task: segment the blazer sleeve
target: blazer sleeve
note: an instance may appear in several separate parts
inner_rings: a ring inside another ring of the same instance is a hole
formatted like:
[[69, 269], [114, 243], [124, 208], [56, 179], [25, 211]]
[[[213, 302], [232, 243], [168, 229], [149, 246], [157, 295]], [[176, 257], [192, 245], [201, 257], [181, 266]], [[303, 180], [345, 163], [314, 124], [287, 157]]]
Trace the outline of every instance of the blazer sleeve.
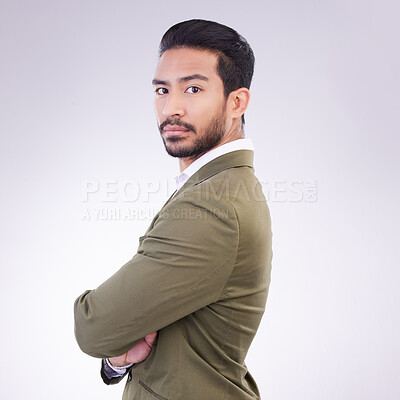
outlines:
[[239, 234], [239, 227], [235, 211], [228, 201], [220, 198], [216, 201], [196, 198], [195, 194], [171, 201], [158, 215], [145, 235], [141, 238], [138, 250], [132, 259], [96, 289], [87, 291], [77, 298], [74, 305], [75, 325], [75, 335], [80, 348], [89, 355], [100, 358], [106, 358], [118, 356], [127, 352], [145, 336], [162, 328], [218, 300], [232, 271], [236, 256]]

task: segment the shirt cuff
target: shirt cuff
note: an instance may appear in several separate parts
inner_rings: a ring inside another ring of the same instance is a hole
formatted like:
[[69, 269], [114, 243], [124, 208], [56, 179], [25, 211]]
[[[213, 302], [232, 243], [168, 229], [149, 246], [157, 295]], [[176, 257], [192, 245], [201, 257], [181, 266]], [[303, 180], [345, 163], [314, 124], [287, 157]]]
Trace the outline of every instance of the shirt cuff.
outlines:
[[109, 379], [123, 376], [130, 367], [135, 364], [131, 364], [121, 367], [115, 366], [111, 364], [109, 360], [106, 358], [107, 359], [103, 359], [103, 369], [105, 374]]

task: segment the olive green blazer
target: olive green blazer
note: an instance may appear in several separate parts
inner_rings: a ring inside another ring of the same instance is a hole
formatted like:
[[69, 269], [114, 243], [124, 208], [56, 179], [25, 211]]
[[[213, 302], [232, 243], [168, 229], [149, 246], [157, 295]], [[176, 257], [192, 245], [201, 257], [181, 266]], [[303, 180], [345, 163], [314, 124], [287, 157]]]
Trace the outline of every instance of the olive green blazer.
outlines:
[[[259, 399], [259, 391], [245, 364], [245, 357], [255, 335], [264, 311], [270, 279], [272, 251], [271, 246], [271, 228], [269, 212], [260, 184], [254, 174], [253, 163], [253, 151], [239, 150], [218, 157], [199, 169], [167, 202], [154, 218], [144, 236], [140, 237], [138, 251], [131, 260], [95, 290], [84, 292], [75, 302], [75, 335], [81, 350], [94, 357], [103, 358], [118, 356], [128, 351], [146, 335], [157, 330], [159, 334], [149, 358], [129, 369], [123, 400], [139, 399], [144, 400], [164, 399], [173, 400], [224, 400]], [[108, 379], [102, 374], [106, 383], [118, 383], [122, 378]]]

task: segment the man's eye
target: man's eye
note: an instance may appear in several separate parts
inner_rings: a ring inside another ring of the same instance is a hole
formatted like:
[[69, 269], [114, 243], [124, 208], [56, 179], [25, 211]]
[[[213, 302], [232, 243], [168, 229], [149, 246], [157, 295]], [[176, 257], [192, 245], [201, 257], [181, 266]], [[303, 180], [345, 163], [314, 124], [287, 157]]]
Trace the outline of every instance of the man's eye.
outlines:
[[156, 94], [161, 95], [167, 94], [168, 92], [169, 91], [165, 88], [156, 88], [155, 90]]
[[189, 93], [196, 94], [194, 93], [199, 93], [201, 89], [195, 86], [192, 86], [190, 87], [186, 90]]

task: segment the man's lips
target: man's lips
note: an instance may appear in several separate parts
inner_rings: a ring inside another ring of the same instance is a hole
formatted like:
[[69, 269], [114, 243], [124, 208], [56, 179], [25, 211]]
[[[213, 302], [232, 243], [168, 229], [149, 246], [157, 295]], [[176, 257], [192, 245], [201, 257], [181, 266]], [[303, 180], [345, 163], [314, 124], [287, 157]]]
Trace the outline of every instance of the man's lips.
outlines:
[[166, 125], [163, 129], [164, 135], [167, 137], [181, 136], [182, 135], [185, 133], [189, 132], [190, 130], [181, 126], [177, 125]]

